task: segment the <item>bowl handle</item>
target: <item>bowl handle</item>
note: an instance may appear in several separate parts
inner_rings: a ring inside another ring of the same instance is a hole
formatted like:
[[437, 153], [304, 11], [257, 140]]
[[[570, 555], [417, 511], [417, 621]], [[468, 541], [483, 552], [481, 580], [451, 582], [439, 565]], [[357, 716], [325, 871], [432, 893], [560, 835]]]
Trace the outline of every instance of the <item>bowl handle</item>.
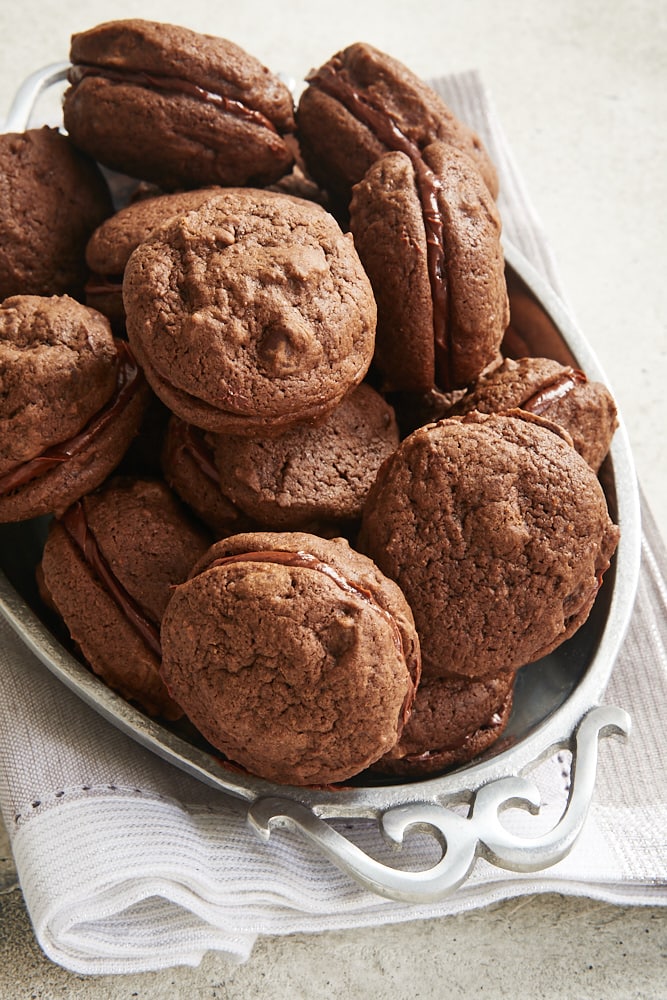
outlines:
[[31, 114], [41, 93], [54, 84], [65, 80], [70, 66], [69, 62], [58, 62], [42, 67], [34, 72], [24, 80], [14, 97], [7, 116], [0, 130], [2, 132], [21, 132], [27, 129]]
[[420, 871], [404, 870], [389, 866], [373, 858], [319, 816], [306, 804], [286, 796], [268, 796], [257, 799], [248, 810], [247, 821], [261, 839], [267, 841], [275, 827], [299, 832], [340, 868], [366, 888], [383, 897], [410, 903], [436, 901], [450, 894], [468, 878], [477, 857], [482, 857], [495, 866], [518, 872], [533, 872], [554, 865], [570, 852], [583, 828], [595, 785], [599, 739], [609, 736], [628, 736], [631, 721], [625, 710], [612, 706], [595, 706], [585, 714], [572, 734], [546, 749], [540, 760], [566, 748], [572, 752], [571, 778], [567, 803], [558, 823], [545, 833], [529, 837], [513, 834], [501, 823], [500, 813], [508, 808], [518, 806], [538, 815], [541, 803], [540, 791], [532, 781], [522, 775], [507, 775], [488, 782], [475, 792], [467, 817], [438, 802], [414, 802], [389, 809], [379, 816], [380, 831], [391, 844], [400, 849], [406, 833], [416, 831], [431, 835], [439, 843], [440, 859], [431, 867]]

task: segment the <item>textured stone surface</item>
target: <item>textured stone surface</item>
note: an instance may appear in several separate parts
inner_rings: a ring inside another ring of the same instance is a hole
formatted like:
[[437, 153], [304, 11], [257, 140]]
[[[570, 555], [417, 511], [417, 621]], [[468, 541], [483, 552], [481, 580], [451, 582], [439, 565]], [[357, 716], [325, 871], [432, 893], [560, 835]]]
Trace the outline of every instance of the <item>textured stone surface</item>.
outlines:
[[412, 924], [311, 935], [300, 934], [259, 940], [247, 964], [239, 966], [210, 953], [197, 969], [179, 968], [139, 975], [90, 977], [73, 974], [49, 962], [35, 942], [19, 891], [0, 896], [0, 996], [13, 1000], [18, 997], [117, 1000], [191, 1000], [193, 996], [207, 1000], [287, 1000], [342, 996], [381, 1000], [387, 997], [441, 1000], [445, 980], [450, 998], [513, 996], [514, 1000], [561, 1000], [565, 997], [662, 1000], [665, 980], [664, 911], [659, 908], [623, 908], [587, 900], [573, 900], [556, 895], [530, 896], [452, 918], [416, 921]]
[[0, 894], [10, 891], [18, 885], [17, 875], [8, 835], [0, 816]]

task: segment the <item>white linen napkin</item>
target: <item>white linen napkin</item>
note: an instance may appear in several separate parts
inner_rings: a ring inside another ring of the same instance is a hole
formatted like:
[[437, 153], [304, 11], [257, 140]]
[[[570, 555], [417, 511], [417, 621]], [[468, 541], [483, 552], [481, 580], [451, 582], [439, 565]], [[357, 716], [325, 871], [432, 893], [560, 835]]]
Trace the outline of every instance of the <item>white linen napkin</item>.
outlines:
[[[641, 579], [632, 623], [607, 691], [608, 702], [626, 708], [633, 720], [633, 735], [626, 745], [603, 741], [594, 798], [581, 837], [565, 860], [542, 872], [522, 875], [501, 870], [479, 859], [468, 881], [441, 903], [411, 905], [384, 900], [362, 888], [299, 836], [279, 829], [265, 845], [249, 830], [241, 806], [159, 759], [108, 724], [57, 681], [20, 643], [5, 622], [0, 622], [0, 802], [28, 911], [41, 947], [52, 960], [79, 974], [136, 972], [183, 964], [197, 965], [207, 950], [217, 950], [240, 962], [248, 958], [257, 936], [365, 926], [461, 912], [512, 896], [554, 891], [620, 903], [667, 903], [667, 792], [662, 715], [667, 699], [667, 592], [664, 576], [667, 557], [649, 513], [645, 512]], [[480, 132], [498, 168], [502, 187], [500, 205], [507, 236], [558, 290], [558, 277], [546, 240], [532, 210], [503, 135], [477, 75], [472, 72], [436, 81], [435, 86], [458, 114]], [[543, 793], [543, 812], [555, 822], [565, 805], [568, 781], [567, 759], [562, 755], [542, 764], [533, 777]], [[382, 850], [374, 823], [352, 823], [354, 841], [377, 857]], [[418, 837], [405, 848], [415, 863], [433, 862], [431, 842]]]

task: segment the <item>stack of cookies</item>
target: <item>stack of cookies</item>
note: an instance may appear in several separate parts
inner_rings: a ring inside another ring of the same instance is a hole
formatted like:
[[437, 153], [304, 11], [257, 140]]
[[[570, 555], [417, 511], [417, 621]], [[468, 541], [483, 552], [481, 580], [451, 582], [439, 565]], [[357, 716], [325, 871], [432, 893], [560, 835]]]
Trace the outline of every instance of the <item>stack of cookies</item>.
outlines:
[[[150, 715], [191, 725], [232, 765], [276, 782], [327, 787], [367, 771], [407, 779], [434, 774], [474, 758], [496, 741], [509, 721], [516, 671], [566, 641], [587, 618], [618, 540], [597, 475], [617, 423], [614, 402], [605, 387], [551, 359], [506, 357], [510, 312], [500, 235], [496, 173], [479, 138], [408, 68], [368, 44], [353, 44], [310, 74], [297, 107], [281, 79], [232, 42], [173, 26], [135, 19], [104, 24], [73, 37], [63, 134], [47, 129], [0, 137], [0, 520], [14, 522], [47, 515], [51, 521], [38, 576], [42, 599], [64, 622], [75, 651], [105, 682]], [[113, 206], [107, 183], [132, 195]]]

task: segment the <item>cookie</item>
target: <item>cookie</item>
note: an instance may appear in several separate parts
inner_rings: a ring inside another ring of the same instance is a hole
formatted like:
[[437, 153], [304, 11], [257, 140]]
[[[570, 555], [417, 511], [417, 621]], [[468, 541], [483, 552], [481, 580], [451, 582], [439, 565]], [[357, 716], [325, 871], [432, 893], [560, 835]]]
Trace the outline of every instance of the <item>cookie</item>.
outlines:
[[513, 670], [552, 651], [576, 631], [587, 618], [619, 538], [618, 528], [611, 522], [602, 488], [592, 470], [573, 447], [565, 431], [537, 416], [516, 409], [507, 415], [471, 413], [461, 418], [449, 418], [414, 431], [381, 468], [364, 510], [359, 544], [383, 572], [399, 584], [413, 610], [422, 649], [424, 678], [455, 674], [475, 678]]
[[64, 96], [63, 111], [64, 124], [74, 143], [109, 168], [155, 183], [165, 190], [220, 184], [224, 185], [269, 184], [289, 171], [294, 159], [287, 137], [295, 128], [292, 97], [286, 86], [259, 61], [232, 42], [173, 25], [138, 19], [107, 22], [71, 37], [69, 87]]
[[140, 705], [147, 713], [175, 720], [184, 713], [168, 693], [157, 671], [161, 655], [159, 626], [173, 586], [181, 583], [211, 542], [209, 536], [192, 522], [164, 483], [121, 478], [110, 481], [104, 489], [83, 498], [51, 523], [41, 562], [42, 581], [49, 601], [63, 618], [71, 637], [94, 672], [125, 698]]
[[315, 424], [303, 425], [274, 438], [246, 438], [230, 435], [211, 435], [221, 491], [260, 525], [283, 530], [302, 529], [317, 522], [340, 523], [359, 519], [367, 495], [380, 465], [398, 446], [398, 429], [392, 409], [378, 393], [365, 383], [348, 393], [333, 412]]
[[104, 178], [94, 162], [74, 147], [70, 140], [55, 129], [45, 127], [20, 133], [0, 134], [0, 300], [19, 294], [81, 296], [86, 279], [85, 246], [92, 232], [112, 211], [111, 197]]
[[139, 427], [151, 393], [126, 343], [114, 340], [106, 318], [68, 297], [14, 296], [0, 305], [0, 521], [17, 521], [63, 510], [80, 497], [100, 485], [119, 463]]
[[419, 653], [411, 612], [398, 588], [342, 539], [326, 540], [307, 533], [261, 533], [241, 534], [216, 543], [194, 568], [188, 581], [175, 588], [162, 622], [162, 675], [173, 694], [205, 738], [235, 763], [268, 780], [298, 785], [327, 784], [346, 780], [380, 757], [398, 740], [412, 703], [419, 676]]
[[459, 120], [437, 94], [399, 61], [365, 43], [355, 43], [335, 55], [307, 78], [308, 85], [300, 97], [297, 114], [299, 144], [308, 170], [316, 181], [342, 203], [347, 204], [352, 186], [361, 180], [372, 163], [387, 151], [401, 151], [418, 160], [422, 150], [433, 141], [440, 140], [460, 149], [475, 163], [493, 196], [497, 195], [498, 185], [496, 172], [480, 139], [470, 128]]
[[332, 217], [316, 204], [279, 193], [252, 189], [229, 189], [197, 210], [177, 217], [157, 230], [133, 252], [125, 270], [123, 292], [128, 338], [155, 392], [178, 417], [207, 431], [247, 435], [278, 434], [296, 424], [319, 418], [330, 412], [367, 373], [374, 349], [376, 310], [372, 290], [349, 235], [344, 235]]
[[221, 489], [218, 469], [215, 463], [212, 436], [173, 415], [169, 418], [161, 454], [161, 460], [164, 477], [174, 491], [211, 530], [217, 538], [249, 530], [257, 526]]
[[150, 236], [151, 232], [173, 216], [199, 207], [213, 195], [221, 190], [218, 186], [189, 191], [145, 197], [129, 204], [107, 219], [92, 234], [85, 248], [86, 263], [91, 272], [85, 286], [86, 303], [106, 315], [116, 330], [124, 330], [124, 312], [122, 298], [122, 283], [125, 266], [133, 250]]
[[447, 769], [467, 763], [494, 745], [503, 733], [509, 721], [513, 700], [514, 673], [504, 672], [496, 676], [475, 679], [455, 678], [437, 678], [421, 680], [410, 717], [399, 742], [371, 768], [383, 774], [415, 779], [437, 774]]
[[531, 358], [507, 359], [500, 366], [478, 381], [475, 385], [451, 410], [452, 415], [464, 414], [473, 410], [488, 413], [518, 408], [543, 416], [565, 428], [571, 436], [574, 446], [596, 473], [609, 449], [614, 432], [618, 424], [616, 406], [609, 390], [600, 382], [590, 381], [582, 371], [546, 358]]
[[386, 389], [420, 392], [435, 390], [446, 393], [470, 385], [497, 356], [509, 316], [499, 214], [484, 182], [466, 155], [443, 143], [433, 143], [424, 149], [420, 160], [414, 161], [402, 151], [380, 156], [354, 190], [350, 206], [350, 225], [361, 260], [370, 278], [378, 308], [377, 337], [374, 362], [383, 375]]

